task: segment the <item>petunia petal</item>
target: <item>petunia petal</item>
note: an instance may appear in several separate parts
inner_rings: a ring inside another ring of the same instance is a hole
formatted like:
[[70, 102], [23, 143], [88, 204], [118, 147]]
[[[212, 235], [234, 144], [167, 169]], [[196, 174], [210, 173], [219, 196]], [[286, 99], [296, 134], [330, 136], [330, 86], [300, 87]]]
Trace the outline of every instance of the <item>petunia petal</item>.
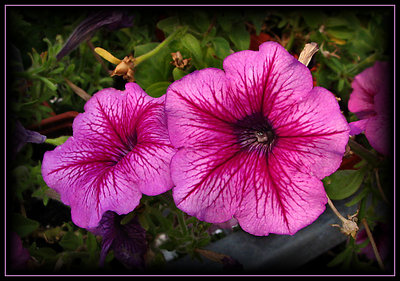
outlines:
[[275, 42], [267, 42], [260, 45], [260, 52], [248, 51], [244, 51], [235, 53], [227, 57], [224, 61], [223, 65], [227, 79], [230, 83], [231, 90], [230, 94], [233, 95], [234, 103], [243, 108], [241, 118], [256, 112], [262, 112], [267, 115], [272, 111], [288, 104], [301, 100], [313, 87], [312, 76], [308, 68], [297, 60], [285, 50], [282, 46]]
[[211, 148], [199, 150], [185, 148], [180, 150], [173, 158], [171, 164], [172, 177], [176, 185], [172, 192], [178, 208], [191, 215], [208, 222], [217, 223], [224, 222], [235, 216], [243, 229], [255, 235], [266, 235], [270, 233], [283, 234], [293, 234], [303, 227], [314, 221], [325, 209], [327, 198], [322, 182], [317, 178], [298, 171], [290, 161], [288, 157], [282, 158], [281, 151], [278, 155], [272, 154], [267, 158], [262, 154], [237, 151], [233, 147], [222, 147], [218, 154], [216, 149]]
[[166, 96], [166, 110], [168, 118], [168, 130], [170, 135], [171, 143], [176, 147], [196, 145], [201, 145], [207, 143], [211, 140], [220, 143], [224, 143], [226, 138], [232, 139], [232, 129], [231, 124], [236, 121], [237, 113], [228, 103], [230, 100], [227, 96], [226, 80], [224, 72], [218, 69], [206, 69], [204, 70], [196, 71], [175, 82], [168, 88]]
[[385, 115], [378, 115], [368, 119], [365, 131], [365, 135], [367, 138], [371, 146], [377, 151], [385, 155], [390, 155], [390, 133], [391, 131], [389, 126], [390, 122], [389, 117]]
[[279, 137], [274, 150], [283, 150], [280, 157], [301, 171], [312, 174], [321, 179], [337, 170], [341, 162], [348, 141], [349, 127], [345, 117], [341, 114], [339, 106], [333, 94], [321, 87], [315, 87], [308, 95], [305, 99], [287, 108], [283, 111], [275, 110], [269, 116], [276, 132]]
[[243, 196], [238, 210], [235, 215], [241, 227], [246, 231], [255, 235], [268, 235], [269, 233], [282, 234], [288, 234], [292, 235], [302, 228], [313, 222], [325, 209], [327, 198], [322, 182], [316, 178], [300, 172], [287, 161], [279, 155], [272, 153], [267, 159], [264, 157], [255, 157], [249, 158], [252, 162], [245, 164], [253, 169], [240, 169], [240, 178], [242, 178], [244, 185], [241, 194]]
[[164, 110], [164, 98], [154, 99], [146, 95], [144, 91], [135, 83], [127, 83], [125, 92], [112, 89], [107, 89], [99, 92], [90, 99], [85, 106], [85, 113], [79, 115], [75, 118], [73, 126], [74, 135], [68, 139], [65, 143], [54, 150], [45, 153], [42, 166], [43, 178], [47, 184], [61, 194], [61, 200], [66, 204], [71, 206], [71, 213], [74, 223], [82, 227], [95, 227], [101, 219], [103, 213], [108, 210], [121, 214], [131, 212], [138, 204], [142, 193], [149, 195], [160, 194], [173, 187], [169, 172], [169, 162], [175, 151], [169, 141]]
[[176, 153], [171, 162], [171, 176], [176, 186], [173, 190], [173, 196], [177, 207], [191, 215], [208, 222], [217, 223], [225, 222], [231, 219], [237, 207], [236, 189], [242, 185], [242, 179], [237, 177], [237, 172], [240, 168], [242, 164], [241, 154], [237, 152], [234, 147], [228, 145], [223, 147], [210, 146], [209, 148], [198, 149], [183, 148]]
[[350, 133], [349, 134], [353, 136], [356, 135], [357, 135], [365, 131], [367, 124], [369, 120], [370, 119], [363, 119], [361, 120], [360, 120], [349, 123], [350, 131]]

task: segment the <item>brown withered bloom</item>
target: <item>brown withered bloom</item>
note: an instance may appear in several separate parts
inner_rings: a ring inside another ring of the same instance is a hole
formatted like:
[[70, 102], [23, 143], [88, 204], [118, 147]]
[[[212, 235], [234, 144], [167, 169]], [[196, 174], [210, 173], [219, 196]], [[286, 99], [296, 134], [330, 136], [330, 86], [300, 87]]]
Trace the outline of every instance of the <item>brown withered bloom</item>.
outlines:
[[123, 78], [129, 82], [133, 82], [135, 81], [134, 76], [134, 69], [133, 71], [134, 65], [134, 57], [131, 55], [127, 56], [125, 56], [125, 57], [116, 67], [111, 74], [111, 76], [117, 75], [118, 76], [123, 76]]
[[184, 69], [187, 65], [188, 66], [191, 60], [191, 58], [185, 59], [183, 59], [182, 54], [178, 51], [175, 53], [171, 53], [171, 54], [173, 61], [169, 63], [180, 69]]

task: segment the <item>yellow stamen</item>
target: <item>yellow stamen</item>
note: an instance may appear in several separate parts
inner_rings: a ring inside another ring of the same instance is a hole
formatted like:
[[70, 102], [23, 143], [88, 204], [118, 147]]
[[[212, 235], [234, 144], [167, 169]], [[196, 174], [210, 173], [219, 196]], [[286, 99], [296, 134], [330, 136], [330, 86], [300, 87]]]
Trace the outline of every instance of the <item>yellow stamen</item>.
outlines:
[[95, 52], [106, 60], [114, 64], [119, 65], [117, 64], [121, 63], [121, 60], [115, 57], [110, 53], [104, 49], [99, 47], [94, 48]]

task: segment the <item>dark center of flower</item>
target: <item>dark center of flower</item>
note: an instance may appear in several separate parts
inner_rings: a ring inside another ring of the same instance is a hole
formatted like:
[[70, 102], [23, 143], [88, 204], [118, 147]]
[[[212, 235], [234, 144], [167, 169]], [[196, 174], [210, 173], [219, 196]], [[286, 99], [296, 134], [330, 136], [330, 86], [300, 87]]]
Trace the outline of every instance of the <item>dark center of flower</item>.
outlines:
[[234, 133], [240, 146], [246, 150], [252, 150], [256, 149], [266, 153], [270, 152], [275, 144], [277, 139], [277, 136], [269, 120], [264, 116], [260, 113], [255, 113], [240, 120], [238, 120], [234, 126]]
[[133, 150], [137, 143], [137, 135], [135, 131], [134, 133], [133, 133], [127, 137], [125, 141], [121, 141], [123, 142], [123, 146], [120, 147], [118, 151], [115, 155], [115, 159], [113, 159], [112, 164], [112, 165], [116, 165], [122, 159], [131, 151]]

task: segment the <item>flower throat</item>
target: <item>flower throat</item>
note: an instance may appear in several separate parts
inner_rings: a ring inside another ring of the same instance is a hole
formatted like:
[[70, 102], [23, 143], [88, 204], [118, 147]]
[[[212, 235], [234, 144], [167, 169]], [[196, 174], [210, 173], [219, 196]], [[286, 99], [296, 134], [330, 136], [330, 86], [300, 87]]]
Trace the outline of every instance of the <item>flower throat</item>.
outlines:
[[264, 116], [260, 113], [256, 113], [247, 116], [242, 119], [237, 121], [234, 126], [234, 134], [236, 135], [238, 143], [244, 150], [258, 150], [266, 153], [270, 152], [276, 143], [277, 136], [269, 120]]

